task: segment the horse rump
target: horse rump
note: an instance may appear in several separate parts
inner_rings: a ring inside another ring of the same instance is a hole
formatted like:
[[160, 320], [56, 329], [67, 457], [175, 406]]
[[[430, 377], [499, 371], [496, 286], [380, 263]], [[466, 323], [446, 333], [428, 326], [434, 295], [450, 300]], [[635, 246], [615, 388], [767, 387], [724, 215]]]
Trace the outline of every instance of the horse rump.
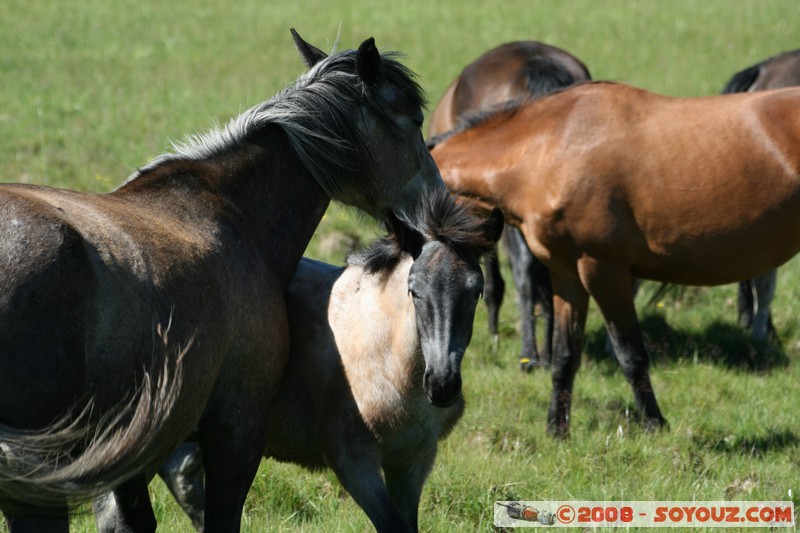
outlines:
[[[162, 356], [153, 355], [140, 384], [134, 392], [99, 419], [94, 415], [93, 400], [78, 403], [63, 416], [48, 426], [40, 429], [17, 429], [0, 423], [0, 508], [4, 513], [23, 515], [54, 516], [63, 513], [64, 508], [80, 504], [108, 491], [137, 474], [148, 464], [162, 459], [173, 449], [157, 443], [164, 437], [168, 421], [181, 391], [184, 356], [192, 344], [191, 340], [172, 357], [165, 349]], [[175, 445], [179, 444], [183, 434], [177, 434]]]

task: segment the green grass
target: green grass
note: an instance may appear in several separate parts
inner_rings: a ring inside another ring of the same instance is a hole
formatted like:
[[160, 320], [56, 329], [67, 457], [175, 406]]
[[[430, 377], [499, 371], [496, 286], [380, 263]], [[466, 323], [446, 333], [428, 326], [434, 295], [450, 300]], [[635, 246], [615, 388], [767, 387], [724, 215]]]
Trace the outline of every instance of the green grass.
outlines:
[[[134, 169], [169, 148], [169, 141], [210, 127], [271, 96], [303, 71], [287, 30], [295, 26], [306, 39], [329, 51], [341, 26], [341, 47], [356, 47], [364, 37], [375, 36], [379, 48], [402, 50], [434, 102], [461, 68], [491, 47], [510, 40], [535, 39], [566, 48], [584, 60], [595, 78], [622, 81], [679, 97], [717, 93], [733, 73], [773, 54], [798, 47], [796, 25], [800, 11], [795, 0], [672, 0], [668, 2], [527, 0], [438, 2], [415, 0], [386, 5], [376, 2], [285, 2], [242, 0], [235, 3], [78, 0], [69, 3], [4, 0], [0, 22], [0, 179], [104, 192], [121, 183]], [[463, 366], [468, 409], [458, 429], [442, 444], [438, 462], [422, 496], [421, 529], [429, 531], [491, 531], [492, 502], [499, 499], [714, 500], [786, 500], [791, 489], [795, 505], [800, 504], [800, 418], [798, 414], [800, 318], [800, 264], [795, 259], [781, 270], [773, 315], [781, 341], [756, 347], [735, 324], [735, 287], [693, 288], [648, 307], [644, 304], [656, 286], [648, 285], [637, 302], [653, 361], [652, 382], [672, 430], [656, 435], [643, 434], [631, 415], [633, 398], [616, 365], [603, 355], [603, 326], [594, 308], [590, 315], [583, 365], [577, 379], [570, 442], [554, 442], [543, 431], [551, 386], [545, 373], [520, 374], [515, 366], [518, 343], [513, 294], [507, 295], [499, 343], [487, 336], [483, 307], [476, 320], [475, 336]], [[370, 531], [370, 523], [330, 474], [309, 473], [290, 465], [264, 462], [248, 499], [243, 526], [246, 531]], [[351, 211], [333, 206], [324, 219], [307, 254], [339, 263], [349, 242], [367, 242], [378, 230]], [[162, 531], [187, 530], [188, 524], [157, 480], [152, 492]], [[75, 530], [93, 530], [90, 514], [75, 516]]]

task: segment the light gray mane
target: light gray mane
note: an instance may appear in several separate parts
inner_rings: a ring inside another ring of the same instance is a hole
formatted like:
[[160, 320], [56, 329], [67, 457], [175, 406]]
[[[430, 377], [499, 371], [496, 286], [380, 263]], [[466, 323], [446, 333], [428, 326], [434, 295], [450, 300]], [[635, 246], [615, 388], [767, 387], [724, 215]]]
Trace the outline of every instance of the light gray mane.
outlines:
[[[342, 198], [342, 187], [359, 186], [353, 182], [361, 174], [358, 169], [369, 168], [370, 155], [366, 141], [356, 127], [352, 112], [355, 104], [370, 105], [379, 116], [387, 117], [386, 113], [375, 103], [373, 91], [356, 75], [356, 51], [346, 50], [324, 59], [278, 94], [232, 119], [226, 126], [188, 137], [185, 141], [173, 144], [173, 153], [161, 155], [129, 177], [127, 183], [163, 164], [175, 160], [203, 160], [235, 150], [244, 144], [249, 137], [270, 124], [283, 128], [296, 155], [332, 198]], [[423, 106], [424, 97], [411, 72], [396, 59], [398, 54], [389, 52], [382, 54], [388, 80], [400, 87], [411, 101]]]

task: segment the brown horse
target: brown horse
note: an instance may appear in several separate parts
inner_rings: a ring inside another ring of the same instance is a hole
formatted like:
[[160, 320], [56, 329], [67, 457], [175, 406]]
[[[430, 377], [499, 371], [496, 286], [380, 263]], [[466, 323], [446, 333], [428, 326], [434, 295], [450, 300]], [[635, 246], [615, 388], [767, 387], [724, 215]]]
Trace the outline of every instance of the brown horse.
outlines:
[[[642, 340], [632, 296], [631, 277], [694, 285], [731, 283], [763, 273], [790, 259], [800, 248], [800, 112], [800, 88], [679, 100], [627, 86], [608, 83], [587, 83], [498, 112], [439, 140], [431, 151], [449, 188], [481, 205], [501, 207], [508, 221], [521, 229], [532, 252], [550, 268], [554, 293], [555, 326], [552, 370], [553, 388], [547, 429], [561, 436], [568, 435], [573, 382], [580, 364], [581, 344], [591, 294], [602, 313], [615, 350], [647, 429], [665, 426], [649, 377], [649, 359]], [[745, 242], [749, 253], [740, 253]]]
[[392, 208], [405, 215], [416, 208], [422, 190], [444, 187], [421, 135], [423, 94], [410, 72], [391, 54], [380, 54], [370, 38], [359, 47], [328, 56], [294, 34], [296, 46], [311, 70], [282, 92], [231, 121], [225, 128], [197, 137], [139, 170], [116, 191], [102, 195], [23, 185], [0, 185], [0, 444], [0, 506], [15, 527], [67, 528], [67, 503], [118, 487], [115, 495], [126, 513], [119, 527], [138, 531], [155, 529], [143, 472], [154, 468], [196, 428], [206, 471], [205, 521], [207, 531], [238, 531], [242, 507], [264, 449], [267, 431], [264, 412], [281, 379], [290, 346], [284, 291], [331, 198], [359, 208], [378, 218]]
[[[722, 90], [723, 94], [774, 89], [800, 85], [800, 49], [777, 55], [734, 74]], [[762, 339], [774, 331], [771, 316], [770, 306], [776, 286], [777, 271], [773, 270], [755, 278], [744, 281], [739, 284], [738, 302], [739, 324], [752, 328], [754, 339]]]
[[[461, 120], [504, 103], [522, 98], [542, 96], [555, 90], [592, 79], [588, 70], [580, 60], [562, 49], [535, 41], [518, 41], [504, 44], [492, 49], [465, 67], [447, 89], [432, 113], [427, 131], [429, 138], [441, 135], [454, 128]], [[541, 363], [549, 364], [553, 330], [552, 291], [548, 269], [529, 251], [523, 236], [515, 227], [507, 226], [501, 240], [507, 252], [518, 297], [517, 301], [521, 320], [521, 338], [520, 366], [524, 370], [530, 370]], [[487, 307], [490, 333], [497, 337], [499, 310], [503, 300], [505, 285], [501, 275], [498, 254], [488, 254], [484, 259], [485, 290], [484, 297]], [[543, 347], [540, 352], [536, 338], [536, 321], [535, 308], [539, 304], [546, 323]]]
[[[492, 249], [503, 229], [503, 215], [496, 209], [487, 221], [472, 215], [443, 189], [425, 198], [417, 215], [408, 222], [389, 216], [389, 235], [349, 257], [345, 268], [306, 259], [300, 262], [286, 294], [292, 341], [291, 352], [281, 386], [265, 415], [269, 430], [265, 456], [317, 469], [329, 466], [379, 531], [417, 531], [419, 498], [437, 452], [437, 442], [449, 433], [464, 411], [460, 371], [461, 363], [470, 340], [476, 306], [483, 287], [478, 257]], [[198, 527], [202, 527], [202, 473], [197, 449], [183, 448], [170, 459], [176, 467], [162, 474], [179, 502]], [[106, 498], [97, 517], [99, 531], [113, 531], [113, 501]]]

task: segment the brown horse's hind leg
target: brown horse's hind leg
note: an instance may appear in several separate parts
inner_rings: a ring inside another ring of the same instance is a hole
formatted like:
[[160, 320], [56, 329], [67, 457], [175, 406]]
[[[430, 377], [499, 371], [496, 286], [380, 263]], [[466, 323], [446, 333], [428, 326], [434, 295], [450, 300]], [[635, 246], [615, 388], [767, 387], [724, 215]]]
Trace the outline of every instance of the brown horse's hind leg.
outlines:
[[654, 430], [664, 427], [668, 424], [661, 414], [649, 377], [649, 358], [643, 342], [633, 300], [633, 293], [630, 275], [626, 269], [616, 265], [589, 260], [582, 260], [579, 269], [582, 280], [596, 302], [604, 317], [607, 329], [616, 355], [625, 376], [632, 389], [639, 414], [647, 430]]
[[570, 278], [551, 272], [554, 297], [553, 301], [554, 329], [551, 369], [553, 388], [547, 426], [548, 432], [558, 437], [567, 437], [569, 433], [569, 419], [574, 379], [580, 365], [582, 339], [587, 315], [589, 295], [578, 280]]

